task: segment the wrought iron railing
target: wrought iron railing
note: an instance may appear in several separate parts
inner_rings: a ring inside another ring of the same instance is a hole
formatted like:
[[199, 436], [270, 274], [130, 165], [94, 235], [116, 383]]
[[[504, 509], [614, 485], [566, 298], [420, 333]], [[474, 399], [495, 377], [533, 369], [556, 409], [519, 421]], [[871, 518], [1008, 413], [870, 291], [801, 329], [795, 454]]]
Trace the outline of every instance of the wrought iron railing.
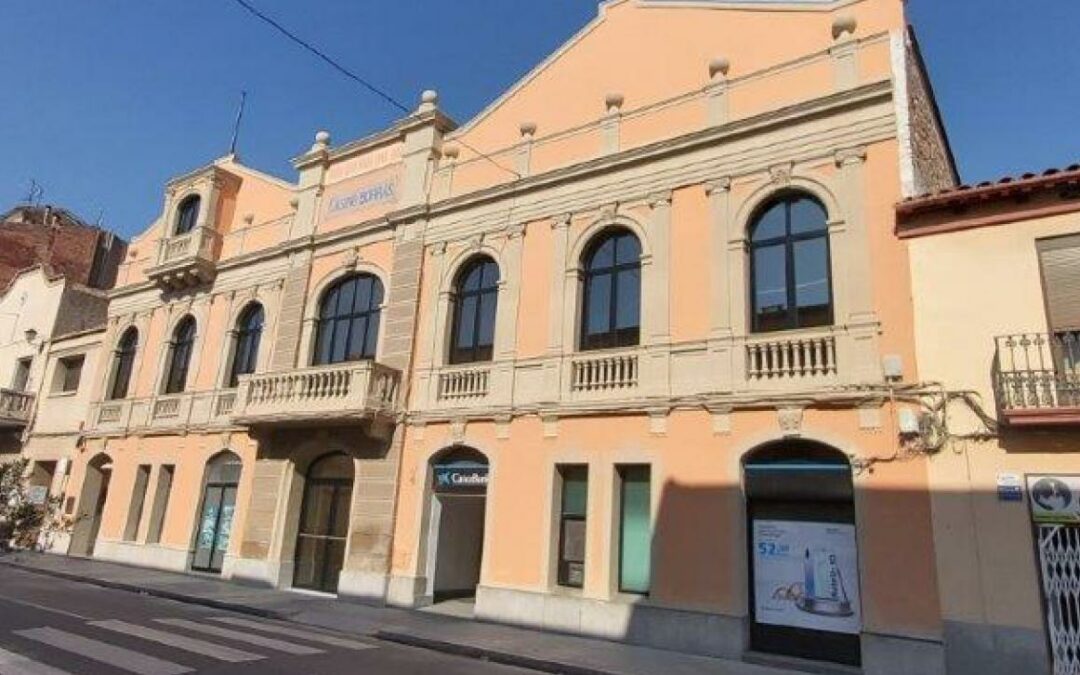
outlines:
[[1080, 407], [1080, 331], [1063, 331], [1054, 333], [1024, 333], [1000, 336], [995, 339], [995, 387], [999, 406], [1003, 411], [1038, 410]]

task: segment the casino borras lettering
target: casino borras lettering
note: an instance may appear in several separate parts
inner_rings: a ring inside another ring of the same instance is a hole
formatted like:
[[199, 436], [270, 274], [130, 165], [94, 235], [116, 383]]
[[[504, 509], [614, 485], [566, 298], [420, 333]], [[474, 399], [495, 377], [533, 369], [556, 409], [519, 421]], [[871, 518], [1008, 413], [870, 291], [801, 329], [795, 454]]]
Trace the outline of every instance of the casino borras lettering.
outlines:
[[356, 209], [373, 204], [393, 201], [396, 196], [396, 186], [394, 180], [389, 180], [376, 184], [362, 187], [354, 191], [330, 199], [327, 214], [333, 214]]

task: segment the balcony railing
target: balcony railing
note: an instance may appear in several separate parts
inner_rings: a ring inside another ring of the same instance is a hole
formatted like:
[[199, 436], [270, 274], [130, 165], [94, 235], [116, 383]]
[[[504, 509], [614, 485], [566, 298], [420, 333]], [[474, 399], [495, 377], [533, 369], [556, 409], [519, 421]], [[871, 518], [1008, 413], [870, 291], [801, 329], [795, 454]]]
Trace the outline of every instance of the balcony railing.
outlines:
[[400, 378], [399, 371], [368, 361], [357, 362], [245, 376], [241, 378], [232, 416], [235, 423], [247, 425], [298, 425], [322, 422], [346, 422], [367, 420], [380, 415], [391, 415], [395, 412]]
[[482, 399], [487, 396], [489, 389], [490, 367], [456, 367], [445, 370], [438, 375], [438, 400], [443, 401], [458, 401]]
[[158, 243], [158, 250], [155, 264], [146, 271], [149, 277], [167, 287], [179, 288], [208, 282], [214, 278], [220, 236], [216, 231], [208, 227], [197, 227], [187, 233], [160, 239]]
[[767, 380], [796, 379], [835, 375], [837, 371], [836, 342], [832, 334], [794, 337], [775, 337], [755, 338], [746, 344], [746, 364], [748, 381]]
[[195, 428], [228, 426], [232, 424], [229, 414], [236, 395], [236, 390], [211, 390], [96, 402], [91, 405], [87, 426], [87, 433], [108, 435], [132, 431], [163, 430], [183, 430]]
[[1065, 331], [1050, 334], [1026, 333], [1000, 336], [995, 339], [995, 386], [999, 409], [1010, 424], [1067, 424], [1080, 423], [1080, 331]]
[[24, 427], [29, 421], [34, 401], [34, 394], [10, 389], [4, 388], [0, 390], [0, 428], [15, 428]]
[[570, 365], [570, 389], [573, 394], [595, 394], [609, 393], [615, 395], [624, 394], [637, 388], [639, 383], [639, 354], [635, 351], [621, 351], [590, 354], [574, 357]]

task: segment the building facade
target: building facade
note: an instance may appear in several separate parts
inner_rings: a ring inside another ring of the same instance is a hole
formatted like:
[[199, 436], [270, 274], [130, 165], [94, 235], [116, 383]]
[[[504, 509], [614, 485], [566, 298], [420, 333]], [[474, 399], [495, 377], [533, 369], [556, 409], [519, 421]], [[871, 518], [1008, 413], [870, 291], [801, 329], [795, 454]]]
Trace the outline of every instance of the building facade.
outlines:
[[295, 163], [296, 183], [282, 182], [226, 157], [168, 183], [161, 216], [132, 245], [112, 293], [88, 415], [66, 492], [75, 516], [71, 553], [414, 607], [470, 596], [477, 617], [733, 658], [752, 652], [860, 665], [870, 673], [943, 672], [945, 657], [929, 458], [901, 444], [897, 391], [919, 387], [907, 245], [895, 236], [895, 203], [920, 192], [953, 187], [956, 174], [921, 60], [898, 0], [843, 0], [764, 6], [702, 1], [610, 0], [596, 19], [476, 117], [460, 128], [440, 112], [435, 92], [425, 92], [416, 111], [374, 135], [334, 147], [324, 131]]
[[1080, 235], [1080, 165], [1066, 169], [939, 193], [903, 203], [898, 207], [898, 234], [909, 243], [919, 368], [924, 378], [946, 383], [956, 394], [939, 403], [940, 423], [950, 439], [930, 464], [936, 554], [950, 672], [1009, 673], [1022, 671], [1063, 673], [1075, 671], [1080, 659], [1074, 647], [1080, 626], [1070, 607], [1080, 589], [1073, 574], [1078, 556], [1076, 493], [1078, 485], [1076, 377]]

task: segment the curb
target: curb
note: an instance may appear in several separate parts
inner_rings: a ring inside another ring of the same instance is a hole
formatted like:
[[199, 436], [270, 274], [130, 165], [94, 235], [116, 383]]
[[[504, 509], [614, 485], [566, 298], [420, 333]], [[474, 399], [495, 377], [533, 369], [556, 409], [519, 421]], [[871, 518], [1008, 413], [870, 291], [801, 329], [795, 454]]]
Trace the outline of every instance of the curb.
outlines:
[[269, 619], [291, 621], [286, 613], [252, 607], [245, 605], [195, 596], [130, 584], [35, 567], [24, 563], [0, 559], [0, 564], [30, 573], [73, 581], [110, 589], [119, 590], [191, 604]]
[[473, 659], [523, 668], [540, 672], [570, 675], [620, 675], [616, 672], [557, 661], [539, 658], [495, 650], [483, 647], [455, 643], [403, 633], [391, 631], [377, 631], [373, 637], [381, 640]]

